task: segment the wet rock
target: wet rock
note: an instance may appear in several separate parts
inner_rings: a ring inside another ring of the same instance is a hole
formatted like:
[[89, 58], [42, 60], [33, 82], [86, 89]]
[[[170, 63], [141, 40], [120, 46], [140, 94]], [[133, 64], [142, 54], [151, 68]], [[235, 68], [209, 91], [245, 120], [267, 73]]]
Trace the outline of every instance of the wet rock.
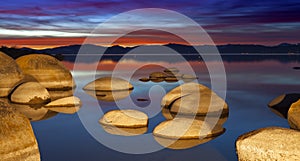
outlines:
[[171, 68], [166, 68], [164, 71], [165, 73], [170, 74], [177, 74], [179, 71], [179, 69], [173, 67]]
[[247, 161], [268, 160], [299, 160], [300, 156], [300, 149], [299, 151], [300, 143], [300, 134], [298, 131], [284, 128], [276, 127], [269, 127], [260, 129], [244, 134], [237, 139], [236, 144], [236, 148], [238, 156], [239, 161]]
[[10, 57], [4, 53], [2, 52], [0, 52], [0, 97], [7, 97], [10, 93], [12, 89], [18, 85], [20, 81], [25, 77], [15, 61]]
[[276, 114], [281, 117], [286, 118], [287, 118], [287, 116], [289, 109], [293, 103], [300, 99], [300, 94], [298, 93], [291, 93], [289, 94], [284, 94], [279, 96], [275, 98], [271, 101], [269, 102], [268, 107]]
[[0, 101], [0, 160], [3, 161], [26, 160], [25, 161], [30, 160], [40, 161], [40, 155], [37, 142], [34, 134], [29, 120], [23, 115], [12, 110], [11, 108], [7, 107], [8, 105]]
[[51, 101], [50, 96], [48, 92], [45, 87], [40, 84], [36, 82], [26, 82], [28, 83], [24, 83], [17, 87], [13, 92], [11, 96], [11, 101], [15, 103], [30, 104], [41, 104], [46, 103]]
[[138, 79], [142, 82], [146, 82], [150, 81], [150, 79], [145, 77]]
[[59, 61], [55, 58], [51, 56], [42, 54], [30, 54], [32, 55], [28, 55], [20, 57], [16, 60], [17, 63], [21, 69], [25, 74], [32, 75], [40, 83], [46, 88], [49, 90], [69, 90], [75, 87], [75, 83], [71, 74], [69, 70]]
[[195, 83], [187, 83], [173, 89], [162, 98], [161, 107], [169, 109], [171, 113], [176, 115], [195, 116], [207, 116], [205, 115], [214, 116], [227, 116], [229, 112], [228, 106], [225, 101], [207, 87], [203, 85]]
[[203, 121], [187, 118], [176, 118], [172, 120], [165, 121], [156, 126], [153, 132], [154, 137], [157, 142], [166, 147], [173, 149], [184, 149], [193, 147], [197, 145], [202, 144], [209, 141], [214, 139], [224, 133], [225, 129], [220, 126], [215, 126], [215, 127]]
[[132, 84], [129, 82], [125, 80], [120, 78], [106, 77], [101, 77], [103, 78], [99, 78], [92, 82], [91, 82], [88, 84], [83, 88], [84, 90], [101, 91], [115, 91], [128, 90], [132, 90], [133, 88]]
[[300, 98], [298, 101], [293, 103], [290, 108], [288, 112], [288, 122], [291, 128], [293, 129], [300, 130]]
[[62, 98], [51, 102], [44, 106], [46, 108], [52, 111], [58, 112], [61, 113], [72, 114], [78, 112], [81, 106], [81, 102], [80, 99], [74, 96], [69, 97], [63, 98]]
[[138, 128], [147, 127], [148, 123], [148, 116], [142, 112], [135, 110], [113, 110], [108, 112], [99, 120], [99, 122], [100, 124], [105, 125], [118, 127], [125, 128]]

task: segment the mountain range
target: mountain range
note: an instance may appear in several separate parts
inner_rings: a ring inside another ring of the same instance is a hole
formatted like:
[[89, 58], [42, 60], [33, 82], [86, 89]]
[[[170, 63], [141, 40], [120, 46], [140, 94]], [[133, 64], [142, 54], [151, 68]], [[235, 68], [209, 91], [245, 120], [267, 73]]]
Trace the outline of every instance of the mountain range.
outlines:
[[[94, 45], [87, 44], [85, 45], [74, 45], [43, 49], [40, 50], [28, 48], [17, 48], [1, 46], [0, 51], [1, 51], [7, 54], [15, 59], [21, 56], [30, 54], [34, 53], [41, 54], [48, 54], [52, 55], [61, 60], [70, 61], [75, 61], [76, 57], [81, 49], [81, 54], [95, 54], [103, 53], [107, 55], [105, 58], [114, 60], [118, 60], [120, 56], [129, 52], [133, 52], [137, 49], [141, 47], [144, 49], [142, 54], [150, 54], [154, 55], [167, 54], [172, 50], [163, 50], [164, 54], [160, 52], [161, 47], [171, 49], [183, 55], [186, 59], [190, 60], [194, 60], [196, 58], [195, 56], [199, 57], [197, 50], [203, 52], [208, 55], [211, 54], [215, 54], [214, 46], [210, 45], [192, 46], [185, 45], [179, 44], [172, 44], [148, 46], [144, 46], [124, 47], [116, 45], [117, 46], [106, 47]], [[263, 60], [271, 58], [275, 59], [279, 59], [281, 61], [289, 61], [299, 59], [300, 47], [300, 43], [294, 44], [283, 43], [275, 46], [254, 45], [252, 44], [247, 45], [241, 44], [236, 44], [220, 45], [216, 46], [219, 52], [226, 61], [253, 60]], [[89, 61], [95, 60], [91, 57]], [[286, 56], [283, 59], [282, 56]]]

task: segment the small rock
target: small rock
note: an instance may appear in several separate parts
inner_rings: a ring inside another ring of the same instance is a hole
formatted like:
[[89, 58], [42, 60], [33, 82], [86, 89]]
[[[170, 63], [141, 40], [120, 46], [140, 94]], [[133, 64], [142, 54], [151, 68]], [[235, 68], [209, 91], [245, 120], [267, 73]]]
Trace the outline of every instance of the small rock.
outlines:
[[125, 80], [120, 78], [106, 77], [101, 77], [103, 78], [99, 78], [92, 82], [91, 82], [84, 87], [83, 89], [85, 90], [102, 91], [114, 91], [119, 90], [117, 91], [126, 90], [132, 90], [134, 88], [131, 83]]
[[300, 130], [300, 98], [298, 101], [292, 104], [288, 112], [288, 122], [291, 128], [293, 129]]
[[284, 94], [277, 97], [271, 101], [270, 102], [268, 105], [269, 108], [276, 114], [281, 117], [286, 118], [287, 118], [287, 116], [289, 109], [293, 103], [300, 99], [300, 94], [298, 93], [291, 93], [289, 94]]
[[152, 81], [150, 82], [159, 83], [164, 81], [164, 78], [151, 78], [150, 80]]
[[142, 82], [146, 82], [150, 81], [150, 79], [145, 77], [138, 79]]
[[59, 112], [59, 113], [63, 113], [72, 114], [78, 112], [81, 106], [81, 102], [80, 99], [74, 96], [72, 96], [70, 97], [62, 98], [51, 102], [44, 106], [46, 108], [52, 111]]
[[7, 97], [10, 93], [12, 89], [18, 85], [19, 85], [19, 83], [24, 77], [23, 73], [22, 72], [15, 61], [10, 57], [4, 53], [2, 52], [0, 52], [0, 97]]
[[179, 80], [175, 77], [167, 77], [163, 79], [167, 82], [171, 82], [169, 83], [173, 82], [177, 82]]
[[135, 110], [113, 110], [108, 112], [99, 120], [99, 122], [100, 124], [105, 125], [118, 127], [127, 128], [138, 128], [147, 127], [148, 123], [148, 117], [145, 113]]
[[145, 102], [146, 101], [150, 101], [148, 99], [144, 98], [137, 98], [137, 101]]
[[30, 104], [41, 104], [46, 103], [51, 101], [50, 96], [48, 92], [45, 87], [40, 84], [36, 82], [26, 82], [28, 83], [24, 83], [17, 87], [13, 92], [11, 96], [11, 101], [15, 103]]
[[42, 54], [32, 54], [24, 56], [17, 58], [16, 60], [17, 64], [18, 64], [22, 71], [26, 74], [31, 75], [38, 80], [38, 82], [42, 84], [43, 86], [49, 90], [69, 90], [75, 87], [76, 86], [72, 76], [70, 72], [60, 61], [53, 57], [48, 55]]
[[238, 156], [239, 161], [251, 161], [276, 160], [281, 161], [285, 160], [294, 161], [299, 160], [300, 156], [300, 135], [299, 131], [284, 128], [276, 127], [269, 127], [260, 129], [244, 134], [237, 139], [236, 144], [236, 148]]
[[10, 108], [9, 108], [7, 104], [0, 102], [0, 160], [3, 161], [24, 160], [29, 161], [33, 160], [38, 161], [40, 160], [40, 154], [37, 142], [34, 134], [29, 120], [23, 115], [14, 111]]

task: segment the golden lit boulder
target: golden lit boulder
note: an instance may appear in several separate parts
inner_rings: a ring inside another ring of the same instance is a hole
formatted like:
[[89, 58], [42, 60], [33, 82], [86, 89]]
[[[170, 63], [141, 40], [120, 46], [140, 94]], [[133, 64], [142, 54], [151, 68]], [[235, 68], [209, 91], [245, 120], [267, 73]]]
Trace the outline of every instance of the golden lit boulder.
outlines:
[[16, 60], [17, 63], [23, 72], [26, 74], [32, 75], [36, 80], [49, 90], [69, 90], [76, 86], [75, 85], [73, 78], [70, 72], [60, 61], [53, 57], [48, 55], [40, 54], [30, 54], [32, 55], [28, 55], [20, 57]]
[[101, 77], [103, 78], [99, 78], [94, 81], [89, 83], [83, 88], [84, 90], [101, 91], [115, 91], [128, 90], [132, 90], [133, 88], [132, 84], [129, 82], [125, 80], [120, 78], [108, 77]]
[[24, 76], [22, 72], [15, 61], [10, 57], [4, 53], [2, 52], [0, 52], [0, 97], [7, 97], [13, 88], [18, 85], [21, 80], [22, 80]]
[[295, 130], [277, 127], [269, 127], [260, 129], [244, 134], [237, 139], [236, 144], [236, 149], [238, 156], [239, 161], [264, 161], [262, 160], [294, 161], [299, 160], [300, 156], [300, 132]]
[[165, 95], [162, 100], [161, 105], [164, 109], [165, 108], [169, 109], [171, 113], [177, 115], [177, 114], [182, 115], [189, 116], [187, 115], [194, 116], [207, 116], [205, 115], [214, 116], [224, 116], [228, 115], [229, 111], [228, 107], [225, 101], [215, 93], [205, 86], [200, 84], [194, 83], [186, 83], [175, 88]]
[[214, 139], [224, 133], [225, 129], [219, 125], [213, 126], [204, 121], [199, 120], [195, 119], [185, 118], [176, 118], [172, 120], [165, 121], [156, 126], [153, 132], [154, 137], [157, 142], [162, 145], [169, 148], [174, 149], [184, 149], [193, 147], [197, 145], [202, 144], [209, 141]]
[[59, 113], [63, 113], [72, 114], [78, 112], [81, 106], [81, 101], [78, 97], [72, 96], [70, 97], [62, 98], [51, 102], [44, 106], [46, 108], [52, 111], [59, 112]]
[[18, 160], [31, 161], [40, 161], [40, 155], [37, 142], [34, 134], [29, 120], [23, 115], [14, 111], [1, 101], [0, 104], [0, 161], [14, 161]]
[[148, 117], [145, 113], [135, 110], [114, 110], [107, 112], [99, 121], [100, 124], [118, 127], [131, 128], [136, 128], [147, 127], [148, 123]]
[[268, 107], [276, 114], [281, 117], [286, 118], [287, 118], [288, 112], [292, 104], [300, 99], [300, 94], [298, 93], [290, 93], [288, 94], [284, 94], [277, 97], [272, 100], [268, 103]]
[[300, 98], [298, 101], [292, 104], [288, 112], [288, 122], [291, 128], [293, 129], [300, 130]]
[[13, 92], [11, 96], [11, 101], [15, 103], [28, 104], [41, 104], [45, 103], [50, 102], [50, 96], [46, 88], [37, 82], [26, 82], [17, 87]]

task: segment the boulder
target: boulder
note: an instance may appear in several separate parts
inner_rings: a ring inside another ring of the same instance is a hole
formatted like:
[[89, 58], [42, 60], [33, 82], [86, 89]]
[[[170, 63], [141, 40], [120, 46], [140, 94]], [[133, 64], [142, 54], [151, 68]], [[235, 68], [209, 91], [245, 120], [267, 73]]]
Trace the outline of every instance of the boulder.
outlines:
[[24, 77], [23, 73], [22, 72], [15, 61], [10, 57], [4, 53], [2, 52], [0, 52], [0, 97], [7, 97], [10, 93], [13, 88], [15, 88]]
[[161, 107], [169, 109], [171, 113], [177, 115], [177, 114], [181, 115], [190, 116], [204, 116], [208, 115], [213, 116], [227, 116], [229, 112], [228, 106], [225, 101], [207, 87], [203, 85], [195, 83], [186, 83], [175, 88], [166, 94], [163, 98], [161, 103]]
[[31, 54], [25, 56], [19, 57], [16, 61], [19, 66], [24, 73], [33, 76], [40, 83], [46, 88], [49, 90], [69, 90], [76, 86], [72, 76], [70, 72], [60, 61], [53, 57], [48, 55], [40, 54]]
[[29, 120], [23, 115], [9, 108], [7, 104], [0, 102], [0, 161], [13, 161], [17, 160], [32, 161], [40, 161], [40, 155], [37, 142], [34, 134]]
[[46, 108], [52, 111], [58, 112], [61, 113], [72, 114], [78, 112], [81, 106], [81, 102], [80, 99], [74, 96], [69, 97], [63, 98], [62, 98], [51, 102], [44, 106]]
[[125, 128], [138, 128], [147, 127], [148, 123], [148, 117], [145, 113], [135, 110], [113, 110], [108, 112], [99, 120], [99, 122], [100, 124], [105, 125], [118, 127]]
[[300, 98], [298, 101], [293, 103], [290, 108], [288, 112], [288, 122], [291, 128], [293, 129], [300, 130]]
[[15, 103], [28, 104], [41, 104], [46, 103], [51, 101], [50, 96], [46, 88], [37, 82], [27, 82], [22, 84], [15, 89], [11, 95], [11, 101]]
[[174, 67], [170, 67], [172, 68], [166, 68], [164, 71], [165, 73], [170, 74], [177, 74], [179, 71], [180, 70]]
[[131, 90], [134, 88], [131, 83], [125, 80], [120, 78], [108, 77], [101, 77], [103, 78], [99, 78], [94, 81], [89, 83], [83, 88], [84, 90], [101, 91], [116, 91], [127, 90]]
[[142, 82], [146, 82], [150, 81], [150, 79], [145, 77], [138, 79]]
[[157, 142], [163, 146], [167, 147], [171, 149], [184, 149], [193, 147], [207, 142], [214, 139], [224, 133], [225, 129], [218, 125], [215, 126], [215, 127], [203, 121], [195, 119], [185, 118], [176, 118], [172, 120], [165, 121], [156, 126], [153, 132], [154, 137]]
[[150, 74], [149, 77], [151, 80], [154, 79], [162, 79], [168, 76], [166, 75], [168, 74], [161, 72], [154, 72]]
[[285, 160], [294, 161], [299, 160], [300, 156], [300, 132], [295, 130], [277, 127], [268, 127], [266, 128], [258, 129], [242, 135], [237, 139], [236, 144], [236, 149], [239, 161], [275, 160], [281, 161]]

